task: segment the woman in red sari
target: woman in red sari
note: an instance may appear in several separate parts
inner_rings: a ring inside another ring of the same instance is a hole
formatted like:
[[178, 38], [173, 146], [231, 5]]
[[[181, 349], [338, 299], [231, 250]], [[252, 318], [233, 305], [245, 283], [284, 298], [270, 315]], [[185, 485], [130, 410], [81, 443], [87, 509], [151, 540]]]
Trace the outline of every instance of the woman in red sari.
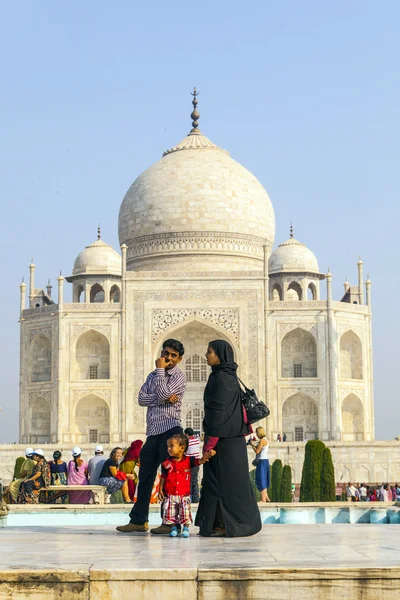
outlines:
[[137, 475], [135, 471], [135, 467], [139, 465], [139, 457], [140, 453], [143, 443], [141, 440], [136, 440], [131, 443], [131, 447], [127, 450], [125, 455], [119, 467], [119, 470], [125, 473], [134, 475], [134, 479], [128, 479], [128, 492], [130, 497], [133, 502], [134, 499], [135, 491], [137, 484], [138, 479]]

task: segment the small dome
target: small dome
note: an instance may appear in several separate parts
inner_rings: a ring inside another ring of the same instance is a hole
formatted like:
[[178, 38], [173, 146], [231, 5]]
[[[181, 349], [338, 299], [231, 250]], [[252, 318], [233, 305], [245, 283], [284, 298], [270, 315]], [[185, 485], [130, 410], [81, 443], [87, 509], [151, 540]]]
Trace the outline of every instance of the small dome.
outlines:
[[87, 246], [78, 256], [75, 261], [73, 271], [73, 276], [82, 275], [114, 275], [121, 276], [122, 265], [120, 254], [102, 240], [98, 238], [95, 242]]
[[277, 249], [271, 254], [269, 261], [269, 274], [287, 272], [306, 272], [319, 274], [319, 266], [316, 258], [313, 252], [295, 238], [291, 237], [285, 242], [279, 245]]

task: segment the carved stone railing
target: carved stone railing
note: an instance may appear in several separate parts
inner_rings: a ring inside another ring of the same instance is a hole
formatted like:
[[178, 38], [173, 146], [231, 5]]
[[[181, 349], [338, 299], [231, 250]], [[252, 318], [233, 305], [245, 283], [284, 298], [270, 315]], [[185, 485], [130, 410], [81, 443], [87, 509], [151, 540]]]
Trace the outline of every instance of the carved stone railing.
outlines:
[[109, 311], [120, 312], [121, 307], [120, 303], [64, 303], [63, 306], [63, 312], [80, 311], [85, 311], [96, 312]]

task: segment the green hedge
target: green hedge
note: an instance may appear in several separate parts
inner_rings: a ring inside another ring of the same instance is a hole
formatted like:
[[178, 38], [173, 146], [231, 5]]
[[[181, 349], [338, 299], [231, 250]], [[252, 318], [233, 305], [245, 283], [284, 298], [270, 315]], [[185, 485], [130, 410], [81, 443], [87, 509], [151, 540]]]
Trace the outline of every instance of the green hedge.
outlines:
[[280, 502], [280, 497], [281, 483], [283, 467], [281, 459], [276, 459], [272, 465], [272, 490], [270, 494], [271, 501], [276, 502]]
[[331, 502], [336, 500], [335, 485], [335, 480], [334, 469], [331, 452], [329, 448], [325, 447], [323, 450], [323, 454], [321, 474], [321, 479], [320, 486], [321, 484], [320, 500], [323, 502]]
[[290, 465], [285, 465], [283, 468], [281, 482], [280, 493], [280, 497], [279, 502], [292, 502], [292, 471]]
[[325, 446], [323, 442], [318, 440], [311, 440], [307, 442], [305, 449], [305, 456], [302, 474], [300, 494], [300, 502], [318, 502], [321, 498], [321, 477], [323, 453]]

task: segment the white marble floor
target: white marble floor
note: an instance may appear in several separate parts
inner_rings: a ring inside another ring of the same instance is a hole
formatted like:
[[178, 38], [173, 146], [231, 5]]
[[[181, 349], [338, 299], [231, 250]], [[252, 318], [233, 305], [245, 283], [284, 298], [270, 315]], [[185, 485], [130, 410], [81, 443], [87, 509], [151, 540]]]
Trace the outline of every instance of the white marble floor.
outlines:
[[13, 570], [61, 569], [87, 572], [93, 569], [121, 570], [142, 569], [189, 569], [258, 568], [270, 569], [283, 568], [383, 568], [400, 566], [400, 529], [395, 525], [360, 525], [337, 524], [333, 525], [264, 525], [262, 532], [253, 538], [215, 539], [198, 537], [194, 527], [190, 539], [175, 539], [147, 534], [120, 534], [112, 527], [7, 528], [0, 529], [0, 571]]

